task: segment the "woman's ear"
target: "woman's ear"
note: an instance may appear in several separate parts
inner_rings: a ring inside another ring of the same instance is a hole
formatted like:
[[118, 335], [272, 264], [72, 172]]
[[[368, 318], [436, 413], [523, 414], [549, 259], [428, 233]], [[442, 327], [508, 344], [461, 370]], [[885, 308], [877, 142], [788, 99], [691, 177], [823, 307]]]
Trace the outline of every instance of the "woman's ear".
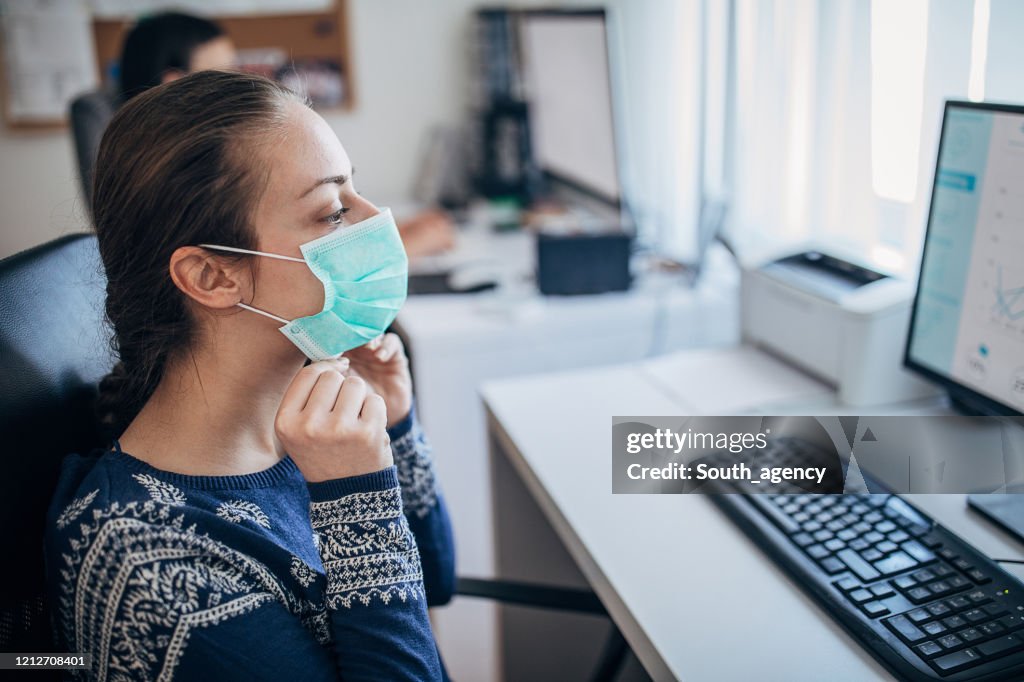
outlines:
[[244, 293], [252, 288], [250, 268], [246, 267], [247, 259], [213, 255], [202, 247], [186, 246], [175, 250], [170, 258], [169, 271], [173, 282], [186, 296], [205, 307], [219, 310], [231, 308], [241, 301]]

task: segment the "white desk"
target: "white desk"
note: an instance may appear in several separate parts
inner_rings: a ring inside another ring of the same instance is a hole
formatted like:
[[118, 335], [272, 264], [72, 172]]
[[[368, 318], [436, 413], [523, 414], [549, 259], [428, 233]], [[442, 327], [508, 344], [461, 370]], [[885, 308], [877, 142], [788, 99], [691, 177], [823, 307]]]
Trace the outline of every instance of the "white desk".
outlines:
[[[457, 547], [458, 572], [463, 576], [494, 576], [494, 547], [491, 519], [490, 468], [487, 456], [486, 418], [477, 393], [482, 381], [572, 368], [591, 367], [641, 359], [656, 351], [737, 343], [739, 331], [738, 270], [723, 248], [710, 250], [707, 270], [696, 288], [685, 288], [677, 278], [642, 277], [629, 292], [577, 297], [541, 297], [527, 278], [533, 264], [533, 238], [525, 233], [491, 234], [474, 227], [461, 234], [457, 252], [421, 263], [421, 270], [439, 269], [466, 262], [489, 262], [495, 265], [504, 286], [497, 291], [463, 295], [410, 296], [397, 320], [410, 346], [419, 414], [434, 448], [441, 484], [451, 509]], [[494, 606], [477, 600], [458, 600], [433, 614], [437, 638], [453, 678], [467, 680], [496, 679]]]
[[[668, 415], [701, 413], [664, 387], [687, 377], [673, 377], [669, 368], [691, 366], [696, 356], [703, 365], [732, 362], [763, 378], [776, 370], [756, 366], [742, 351], [720, 351], [659, 360], [655, 368], [638, 364], [487, 383], [482, 392], [490, 416], [496, 459], [507, 459], [506, 473], [514, 472], [586, 580], [598, 594], [649, 674], [655, 679], [720, 682], [762, 679], [800, 681], [892, 679], [889, 674], [701, 495], [612, 495], [610, 472], [611, 416], [616, 415]], [[1024, 559], [1023, 548], [966, 510], [964, 495], [915, 495], [908, 498], [990, 556]], [[498, 570], [510, 570], [516, 577], [545, 580], [545, 561], [558, 562], [549, 546], [531, 555], [529, 534], [542, 532], [522, 525], [515, 509], [497, 508], [503, 551]], [[822, 385], [790, 377], [789, 385], [766, 403], [764, 412], [782, 413], [786, 405], [827, 404]], [[559, 666], [557, 654], [534, 641], [529, 660], [515, 652], [505, 664], [520, 673]], [[568, 582], [564, 566], [553, 565], [550, 572], [555, 582]], [[496, 480], [498, 499], [515, 499], [514, 492], [503, 498], [500, 488], [513, 482]], [[912, 411], [927, 412], [937, 409], [923, 404]], [[506, 625], [505, 640], [518, 636]], [[510, 537], [518, 527], [526, 537]], [[561, 638], [571, 640], [574, 635], [563, 630]]]

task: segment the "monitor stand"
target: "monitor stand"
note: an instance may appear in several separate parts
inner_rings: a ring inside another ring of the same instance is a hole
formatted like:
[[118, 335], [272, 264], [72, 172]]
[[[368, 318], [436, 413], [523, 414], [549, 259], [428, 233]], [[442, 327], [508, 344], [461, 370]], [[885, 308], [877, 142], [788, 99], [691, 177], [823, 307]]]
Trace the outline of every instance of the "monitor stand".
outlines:
[[[1024, 486], [1008, 486], [1006, 493], [985, 493], [968, 495], [968, 506], [980, 514], [995, 525], [1016, 539], [1019, 543], [1024, 544]], [[970, 416], [983, 416], [987, 413], [977, 404], [954, 393], [949, 395], [951, 407], [958, 413]]]
[[1003, 493], [974, 494], [968, 495], [968, 506], [1012, 536], [1019, 542], [1024, 544], [1024, 489], [1015, 493], [1001, 494]]

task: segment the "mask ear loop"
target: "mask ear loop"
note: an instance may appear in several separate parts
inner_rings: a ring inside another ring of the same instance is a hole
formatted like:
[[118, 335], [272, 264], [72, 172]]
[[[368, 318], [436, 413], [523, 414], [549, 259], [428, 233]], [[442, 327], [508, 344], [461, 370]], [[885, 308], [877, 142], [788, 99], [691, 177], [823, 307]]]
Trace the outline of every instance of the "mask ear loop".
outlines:
[[267, 312], [240, 302], [236, 304], [239, 307], [252, 312], [257, 313], [286, 325], [290, 323], [290, 321]]
[[[233, 247], [207, 244], [198, 244], [202, 248], [268, 257], [282, 260], [305, 263], [305, 259], [264, 252], [255, 251]], [[291, 322], [288, 320], [240, 302], [235, 305], [241, 308], [264, 316], [286, 325]]]

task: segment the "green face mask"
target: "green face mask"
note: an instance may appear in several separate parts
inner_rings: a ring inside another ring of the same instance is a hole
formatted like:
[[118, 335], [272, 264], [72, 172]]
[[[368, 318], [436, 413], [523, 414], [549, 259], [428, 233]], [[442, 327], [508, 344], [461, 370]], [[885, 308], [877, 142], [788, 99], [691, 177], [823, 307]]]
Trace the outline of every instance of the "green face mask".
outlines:
[[324, 236], [299, 246], [304, 258], [294, 257], [217, 245], [199, 244], [204, 248], [262, 256], [306, 264], [323, 284], [325, 291], [324, 309], [315, 315], [288, 320], [242, 303], [237, 306], [283, 323], [280, 331], [313, 361], [336, 358], [346, 351], [364, 344], [383, 333], [393, 321], [406, 298], [408, 269], [406, 253], [390, 210], [384, 208], [380, 213], [352, 226], [341, 227]]

